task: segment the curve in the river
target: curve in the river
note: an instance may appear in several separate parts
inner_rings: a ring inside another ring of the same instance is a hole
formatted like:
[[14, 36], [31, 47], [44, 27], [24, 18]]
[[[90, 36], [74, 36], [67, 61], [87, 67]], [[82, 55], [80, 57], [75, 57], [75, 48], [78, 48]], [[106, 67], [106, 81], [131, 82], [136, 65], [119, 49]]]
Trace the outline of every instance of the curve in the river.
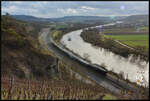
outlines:
[[[129, 79], [132, 82], [137, 82], [137, 84], [144, 86], [149, 87], [149, 62], [147, 63], [146, 61], [142, 61], [138, 58], [137, 60], [133, 62], [133, 58], [131, 55], [129, 58], [125, 58], [115, 54], [111, 52], [104, 49], [105, 48], [96, 47], [98, 48], [93, 47], [90, 43], [85, 42], [80, 36], [82, 30], [76, 30], [78, 31], [73, 31], [63, 36], [62, 40], [61, 38], [61, 43], [70, 50], [75, 53], [84, 58], [84, 55], [87, 54], [89, 55], [89, 60], [93, 63], [91, 64], [96, 64], [100, 65], [104, 64], [105, 65], [107, 70], [112, 71], [118, 74], [122, 73], [122, 74], [125, 79]], [[142, 81], [140, 83], [136, 81], [139, 79]], [[68, 38], [71, 38], [71, 41], [68, 41]], [[112, 24], [107, 24], [110, 25], [114, 25]], [[142, 71], [143, 73], [143, 74], [141, 73]]]
[[[80, 70], [80, 71], [86, 75], [92, 80], [97, 83], [103, 86], [111, 91], [115, 93], [120, 94], [121, 90], [128, 90], [130, 89], [131, 91], [132, 87], [130, 85], [121, 83], [122, 82], [118, 83], [114, 82], [109, 76], [105, 76], [100, 73], [96, 71], [91, 70], [93, 69], [88, 68], [85, 66], [79, 63], [75, 60], [73, 60], [65, 54], [63, 54], [63, 52], [55, 47], [51, 42], [50, 37], [49, 39], [50, 35], [48, 34], [49, 32], [49, 28], [46, 28], [42, 33], [42, 37], [46, 45], [51, 52], [55, 53], [56, 56], [60, 59], [64, 61], [68, 64], [72, 66], [74, 66], [74, 64], [78, 65], [75, 67]], [[136, 92], [136, 89], [138, 94], [138, 91], [135, 87], [134, 89]], [[135, 95], [134, 97], [133, 95], [133, 99], [136, 99]]]

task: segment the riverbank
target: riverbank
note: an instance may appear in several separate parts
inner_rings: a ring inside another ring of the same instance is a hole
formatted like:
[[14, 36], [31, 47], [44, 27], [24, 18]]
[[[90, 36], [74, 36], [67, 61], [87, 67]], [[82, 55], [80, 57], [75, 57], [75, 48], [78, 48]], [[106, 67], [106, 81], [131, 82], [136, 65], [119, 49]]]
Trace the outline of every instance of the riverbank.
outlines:
[[[79, 68], [79, 72], [86, 74], [88, 77], [100, 85], [101, 85], [105, 88], [110, 89], [108, 90], [114, 91], [111, 93], [115, 93], [117, 89], [118, 92], [118, 86], [116, 89], [116, 86], [118, 85], [114, 86], [115, 85], [113, 82], [113, 85], [111, 84], [112, 82], [111, 83], [109, 79], [108, 81], [106, 77], [104, 77], [106, 76], [99, 73], [97, 74], [98, 73], [94, 74], [96, 73], [90, 71], [90, 68], [87, 68], [86, 66], [83, 68], [88, 70], [88, 72], [85, 70], [82, 71], [83, 67], [79, 66], [76, 66], [74, 65], [76, 64], [73, 64], [71, 63], [73, 65], [73, 68], [75, 66], [76, 70], [78, 68]], [[118, 80], [120, 81], [117, 83], [116, 81], [117, 84], [119, 83], [120, 84], [121, 84], [119, 87], [120, 88], [121, 86], [121, 89], [122, 87], [121, 92], [122, 90], [123, 89], [126, 89], [124, 88], [125, 87], [129, 86], [130, 87], [127, 89], [128, 92], [132, 92], [132, 94], [138, 94], [138, 95], [139, 97], [138, 98], [134, 96], [131, 98], [136, 99], [134, 98], [139, 99], [140, 99], [141, 96], [139, 96], [140, 93], [138, 93], [139, 89], [138, 88], [138, 92], [137, 89], [135, 93], [135, 89], [133, 92], [130, 88], [131, 87], [127, 84], [123, 83], [124, 86], [124, 87], [123, 87], [122, 84], [122, 80]], [[69, 61], [71, 60], [68, 60], [68, 63], [70, 63], [70, 62]], [[112, 81], [113, 79], [110, 78], [110, 75], [109, 77]], [[57, 45], [55, 45], [59, 47], [61, 46]], [[106, 80], [103, 81], [103, 79], [106, 79]], [[61, 50], [65, 51], [62, 49], [61, 49]], [[119, 92], [120, 95], [120, 91]]]
[[136, 59], [133, 59], [133, 61], [137, 59], [137, 58], [141, 58], [140, 59], [148, 62], [149, 60], [148, 56], [148, 52], [146, 51], [144, 51], [144, 48], [142, 51], [142, 46], [140, 50], [140, 46], [134, 49], [129, 48], [124, 46], [121, 44], [120, 44], [116, 41], [115, 41], [112, 39], [108, 37], [103, 35], [103, 33], [99, 33], [98, 29], [96, 28], [91, 28], [93, 29], [84, 30], [82, 31], [81, 36], [85, 42], [91, 43], [92, 45], [96, 46], [101, 47], [110, 51], [111, 51], [116, 54], [124, 57], [127, 58], [132, 55], [134, 55], [132, 56]]
[[[137, 76], [139, 76], [144, 75], [137, 72], [141, 71], [145, 71], [144, 78], [148, 81], [148, 63], [147, 63], [143, 61], [138, 60], [134, 62], [131, 60], [133, 60], [132, 57], [127, 58], [127, 59], [120, 56], [116, 55], [113, 53], [105, 49], [97, 47], [95, 47], [88, 43], [84, 42], [80, 35], [82, 31], [83, 30], [78, 30], [67, 34], [61, 39], [61, 43], [71, 50], [75, 53], [76, 53], [82, 57], [84, 57], [85, 52], [86, 53], [90, 56], [88, 57], [91, 61], [93, 65], [94, 64], [105, 65], [106, 69], [109, 69], [107, 70], [112, 71], [118, 74], [123, 75], [123, 76], [125, 79], [129, 79], [130, 81], [138, 83], [137, 80]], [[73, 40], [69, 41], [68, 41], [68, 37], [69, 37]], [[142, 65], [145, 68], [141, 68]], [[135, 73], [135, 75], [132, 74]]]
[[[63, 74], [61, 74], [63, 78], [63, 76], [70, 78], [71, 77], [75, 78], [81, 81], [86, 83], [90, 83], [91, 85], [91, 81], [93, 85], [93, 80], [89, 79], [88, 75], [85, 75], [87, 71], [81, 69], [84, 69], [79, 65], [77, 65], [79, 64], [75, 62], [75, 63], [71, 60], [69, 58], [65, 58], [64, 54], [63, 53], [59, 53], [59, 51], [55, 49], [56, 48], [52, 45], [51, 44], [50, 40], [52, 39], [49, 40], [49, 38], [51, 34], [50, 32], [49, 35], [46, 35], [46, 32], [45, 35], [41, 35], [43, 36], [43, 40], [47, 46], [49, 50], [53, 52], [58, 56], [61, 61], [65, 61], [63, 62], [61, 62], [61, 69], [62, 67], [64, 68], [62, 71], [62, 69], [59, 71], [66, 72]], [[67, 74], [70, 73], [70, 77], [67, 75], [65, 76], [65, 73], [67, 73]], [[102, 89], [101, 92], [102, 94], [103, 92], [103, 91]], [[107, 91], [107, 89], [104, 90], [105, 91]], [[101, 86], [100, 86], [100, 87], [104, 88]], [[95, 86], [95, 84], [94, 82], [95, 87], [97, 84]], [[112, 91], [111, 93], [113, 94]], [[63, 56], [63, 60], [62, 58]], [[110, 92], [109, 90], [108, 92]], [[66, 61], [68, 62], [65, 62]], [[60, 66], [59, 67], [60, 69]]]

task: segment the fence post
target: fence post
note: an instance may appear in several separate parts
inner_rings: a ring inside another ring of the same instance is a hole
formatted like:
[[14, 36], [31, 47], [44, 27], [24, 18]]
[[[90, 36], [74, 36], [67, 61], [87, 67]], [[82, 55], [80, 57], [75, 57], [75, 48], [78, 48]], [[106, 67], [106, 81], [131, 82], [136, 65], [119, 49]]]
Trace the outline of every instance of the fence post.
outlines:
[[28, 79], [28, 96], [29, 100], [31, 97], [29, 92], [30, 90], [30, 81]]
[[8, 93], [8, 99], [11, 99], [12, 94], [11, 96], [12, 93], [14, 81], [14, 78], [12, 77], [10, 77], [10, 87]]
[[28, 91], [30, 88], [30, 81], [28, 79]]
[[61, 61], [59, 59], [57, 63], [57, 64], [59, 76], [60, 79], [62, 76], [60, 68]]
[[44, 81], [42, 81], [42, 84], [41, 91], [43, 95], [42, 96], [43, 101], [44, 99]]
[[58, 72], [59, 72], [58, 63], [58, 58], [55, 58], [55, 64]]

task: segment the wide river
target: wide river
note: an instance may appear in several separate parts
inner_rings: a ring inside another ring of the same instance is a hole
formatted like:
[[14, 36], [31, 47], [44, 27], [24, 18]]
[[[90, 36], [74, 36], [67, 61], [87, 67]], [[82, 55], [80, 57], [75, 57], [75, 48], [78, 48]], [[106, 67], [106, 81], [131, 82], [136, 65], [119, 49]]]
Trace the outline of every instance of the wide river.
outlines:
[[[75, 53], [76, 53], [82, 57], [85, 58], [85, 56], [87, 57], [85, 54], [89, 54], [88, 55], [88, 59], [90, 60], [92, 64], [105, 65], [105, 67], [107, 70], [111, 70], [116, 73], [122, 73], [125, 79], [128, 78], [130, 81], [135, 82], [140, 85], [144, 86], [149, 87], [149, 62], [142, 61], [138, 58], [137, 60], [133, 62], [132, 60], [133, 60], [132, 56], [128, 57], [130, 58], [125, 58], [115, 54], [110, 51], [105, 50], [104, 48], [92, 46], [91, 44], [84, 41], [80, 36], [82, 29], [80, 30], [73, 31], [64, 35], [60, 42], [68, 48]], [[114, 25], [112, 24], [108, 24], [106, 25], [102, 25], [105, 26]], [[69, 42], [68, 38], [72, 38], [71, 39]]]

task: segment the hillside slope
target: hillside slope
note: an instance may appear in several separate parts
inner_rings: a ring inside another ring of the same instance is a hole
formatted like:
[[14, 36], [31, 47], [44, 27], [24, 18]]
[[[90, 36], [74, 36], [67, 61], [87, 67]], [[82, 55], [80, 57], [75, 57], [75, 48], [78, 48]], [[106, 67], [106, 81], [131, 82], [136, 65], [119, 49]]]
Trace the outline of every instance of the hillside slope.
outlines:
[[[2, 16], [1, 22], [2, 20], [1, 27], [2, 31], [1, 36], [2, 36], [1, 45], [1, 78], [2, 82], [1, 83], [2, 87], [1, 91], [2, 99], [4, 100], [9, 99], [13, 100], [15, 99], [22, 100], [24, 99], [29, 100], [37, 99], [35, 100], [44, 99], [54, 99], [52, 100], [61, 99], [102, 99], [108, 92], [110, 95], [110, 92], [104, 88], [95, 84], [93, 85], [84, 83], [84, 82], [79, 80], [71, 73], [69, 69], [66, 69], [67, 65], [64, 64], [61, 60], [57, 63], [56, 64], [57, 60], [55, 56], [47, 55], [43, 53], [37, 39], [37, 31], [43, 27], [42, 25], [38, 25], [22, 21], [19, 21], [14, 19], [7, 15], [6, 16]], [[58, 67], [55, 65], [59, 64], [58, 65]]]
[[35, 35], [37, 31], [37, 29], [43, 26], [37, 26], [30, 24], [26, 23], [28, 22], [19, 21], [14, 19], [9, 16], [2, 16], [2, 21], [1, 25], [2, 31], [1, 35], [2, 39], [1, 44], [2, 45], [1, 50], [2, 57], [1, 58], [1, 73], [2, 75], [13, 76], [21, 78], [34, 78], [38, 79], [43, 78], [47, 79], [51, 77], [52, 76], [47, 70], [47, 68], [51, 68], [51, 65], [54, 63], [55, 59], [55, 58], [48, 55], [45, 55], [40, 52], [38, 41], [35, 36], [39, 36], [37, 35]]

